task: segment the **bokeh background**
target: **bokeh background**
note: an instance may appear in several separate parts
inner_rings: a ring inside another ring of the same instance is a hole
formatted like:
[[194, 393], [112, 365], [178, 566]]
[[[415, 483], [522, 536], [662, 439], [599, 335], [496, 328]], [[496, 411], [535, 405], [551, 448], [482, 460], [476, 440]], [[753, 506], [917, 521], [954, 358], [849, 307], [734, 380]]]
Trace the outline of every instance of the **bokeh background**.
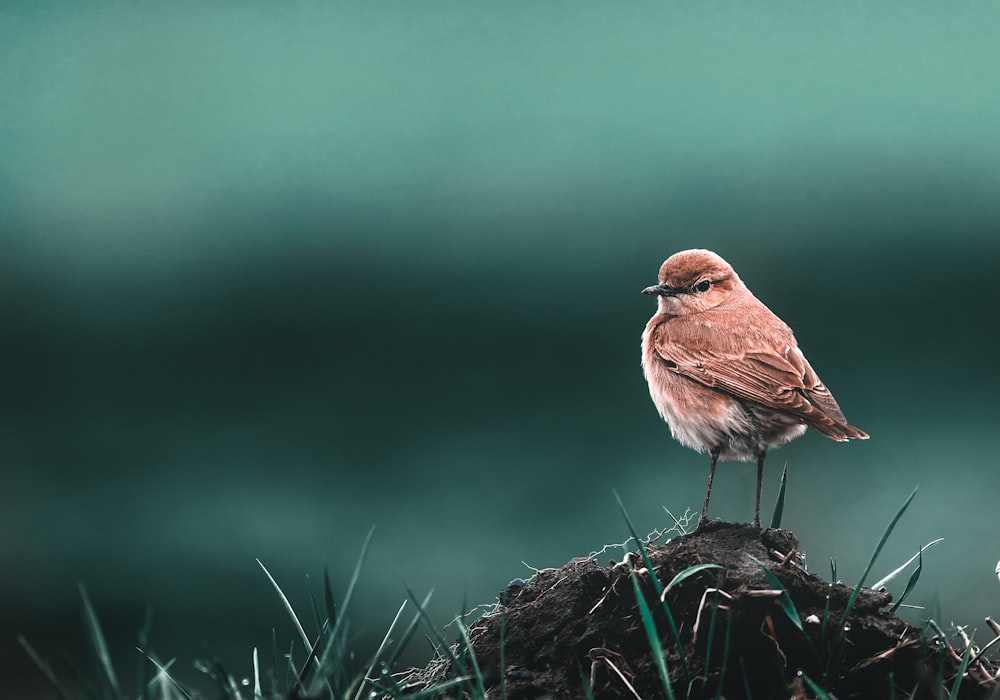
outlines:
[[[916, 484], [921, 488], [875, 569], [878, 578], [937, 536], [912, 602], [929, 605], [938, 619], [983, 628], [983, 616], [1000, 614], [997, 439], [997, 264], [1000, 254], [1000, 7], [995, 3], [490, 3], [429, 2], [5, 3], [0, 13], [0, 656], [7, 691], [36, 698], [41, 679], [15, 641], [21, 633], [47, 658], [87, 661], [77, 584], [87, 585], [126, 683], [140, 659], [134, 648], [146, 605], [155, 607], [152, 648], [185, 680], [200, 682], [193, 660], [218, 655], [235, 673], [249, 674], [252, 647], [270, 650], [272, 627], [283, 649], [296, 635], [255, 559], [263, 560], [308, 619], [308, 586], [318, 589], [326, 566], [341, 593], [368, 528], [377, 528], [351, 618], [361, 651], [380, 638], [409, 586], [419, 595], [435, 589], [431, 610], [442, 625], [467, 605], [490, 601], [510, 579], [626, 539], [611, 489], [617, 489], [642, 532], [701, 502], [708, 460], [674, 443], [652, 407], [639, 366], [639, 335], [655, 304], [639, 294], [668, 254], [689, 247], [711, 247], [732, 262], [752, 290], [795, 329], [800, 343], [853, 422], [872, 433], [870, 442], [840, 445], [813, 434], [770, 454], [764, 498], [769, 512], [783, 463], [791, 472], [784, 524], [798, 532], [812, 569], [827, 578], [832, 556], [844, 581], [855, 582], [888, 521]], [[724, 464], [718, 474], [712, 514], [736, 521], [751, 517], [754, 469]], [[417, 643], [408, 658], [423, 663], [428, 651]]]

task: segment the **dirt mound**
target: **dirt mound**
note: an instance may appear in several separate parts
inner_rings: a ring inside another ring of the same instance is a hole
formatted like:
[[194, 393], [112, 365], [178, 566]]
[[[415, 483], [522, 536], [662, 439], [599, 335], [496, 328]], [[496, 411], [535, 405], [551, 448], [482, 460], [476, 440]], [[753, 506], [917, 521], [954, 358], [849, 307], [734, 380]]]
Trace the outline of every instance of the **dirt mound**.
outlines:
[[[642, 592], [655, 621], [675, 697], [717, 697], [740, 698], [815, 698], [809, 679], [840, 698], [939, 697], [939, 687], [950, 688], [962, 662], [953, 649], [942, 643], [931, 646], [917, 629], [888, 612], [889, 593], [861, 589], [842, 629], [841, 622], [852, 588], [819, 580], [801, 569], [798, 543], [792, 532], [715, 521], [693, 533], [647, 549], [656, 574], [664, 586], [687, 568], [700, 564], [717, 564], [723, 567], [698, 571], [668, 591], [665, 597], [684, 648], [678, 650], [648, 572], [637, 554], [632, 559]], [[597, 698], [658, 698], [666, 696], [637, 602], [628, 562], [605, 567], [586, 557], [538, 572], [529, 584], [508, 587], [497, 610], [472, 624], [469, 636], [490, 697], [505, 695], [511, 700], [539, 698], [586, 698], [585, 683]], [[960, 698], [987, 697], [985, 669], [972, 667], [962, 683]], [[780, 583], [780, 588], [764, 573], [762, 562]]]

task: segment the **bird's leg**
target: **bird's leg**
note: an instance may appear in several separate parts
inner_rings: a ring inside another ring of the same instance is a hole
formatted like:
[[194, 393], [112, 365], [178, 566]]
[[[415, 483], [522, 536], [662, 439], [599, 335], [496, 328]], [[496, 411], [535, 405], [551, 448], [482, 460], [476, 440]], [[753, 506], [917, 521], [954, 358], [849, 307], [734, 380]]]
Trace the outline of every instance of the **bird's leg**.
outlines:
[[714, 473], [721, 449], [719, 446], [711, 450], [711, 461], [703, 507], [699, 521], [698, 527], [708, 522], [708, 511], [710, 495], [714, 476]]
[[762, 485], [763, 467], [766, 454], [766, 449], [762, 449], [758, 455], [757, 470], [756, 496], [755, 503], [755, 514], [753, 522], [754, 527], [760, 527], [760, 501]]

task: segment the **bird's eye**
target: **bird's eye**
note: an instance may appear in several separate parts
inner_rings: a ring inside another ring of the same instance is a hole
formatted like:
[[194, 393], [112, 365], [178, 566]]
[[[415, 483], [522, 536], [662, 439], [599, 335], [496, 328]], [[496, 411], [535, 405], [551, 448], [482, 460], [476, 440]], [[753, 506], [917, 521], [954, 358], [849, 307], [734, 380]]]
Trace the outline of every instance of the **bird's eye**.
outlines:
[[710, 281], [706, 279], [700, 282], [694, 286], [694, 290], [698, 292], [707, 292], [711, 285]]

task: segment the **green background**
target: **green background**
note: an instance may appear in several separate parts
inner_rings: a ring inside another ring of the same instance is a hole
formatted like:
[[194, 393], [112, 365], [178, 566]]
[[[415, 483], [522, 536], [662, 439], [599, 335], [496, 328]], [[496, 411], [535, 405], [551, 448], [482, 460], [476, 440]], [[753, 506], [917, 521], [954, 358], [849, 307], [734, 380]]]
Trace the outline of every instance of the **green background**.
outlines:
[[[254, 557], [262, 559], [304, 613], [326, 565], [341, 592], [368, 528], [378, 526], [352, 618], [360, 649], [380, 637], [406, 592], [436, 590], [431, 612], [442, 625], [463, 607], [491, 601], [508, 580], [626, 539], [611, 491], [617, 489], [642, 532], [667, 524], [665, 513], [700, 507], [708, 460], [673, 442], [650, 402], [639, 366], [639, 335], [655, 304], [640, 294], [666, 256], [686, 247], [711, 247], [729, 260], [756, 294], [794, 328], [804, 351], [869, 442], [839, 445], [812, 433], [769, 456], [764, 500], [769, 513], [784, 462], [791, 472], [784, 524], [798, 533], [812, 570], [827, 578], [832, 556], [846, 582], [854, 584], [889, 519], [917, 483], [921, 489], [872, 574], [877, 579], [937, 536], [912, 602], [941, 606], [936, 618], [984, 628], [983, 616], [1000, 614], [997, 450], [996, 265], [1000, 255], [1000, 10], [996, 3], [856, 3], [337, 2], [258, 3], [7, 2], [0, 11], [0, 653], [7, 688], [27, 693], [40, 678], [14, 640], [23, 633], [44, 656], [85, 659], [77, 582], [87, 584], [126, 679], [139, 662], [134, 637], [148, 603], [156, 608], [152, 647], [185, 679], [199, 678], [191, 661], [217, 654], [238, 674], [249, 674], [252, 647], [270, 651], [271, 628], [285, 649], [295, 634]], [[717, 475], [712, 514], [745, 522], [752, 512], [753, 467], [723, 464]], [[416, 643], [410, 661], [423, 663], [428, 653]]]

